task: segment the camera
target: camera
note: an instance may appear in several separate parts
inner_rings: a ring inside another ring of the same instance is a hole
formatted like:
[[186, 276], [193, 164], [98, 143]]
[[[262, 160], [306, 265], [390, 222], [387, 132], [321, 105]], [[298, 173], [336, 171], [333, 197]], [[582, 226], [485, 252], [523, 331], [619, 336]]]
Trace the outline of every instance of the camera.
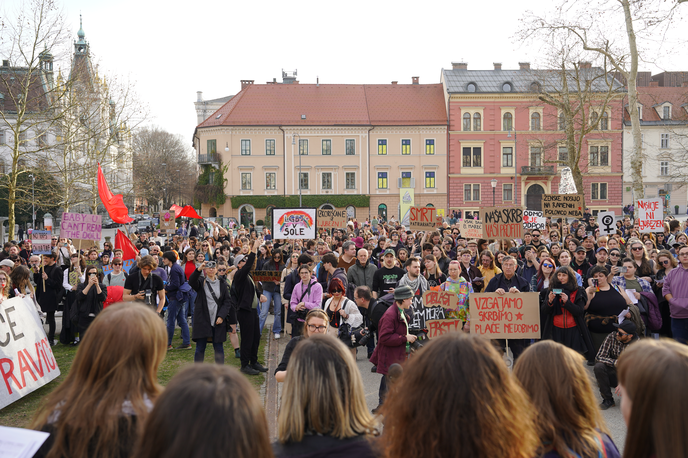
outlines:
[[206, 268], [215, 268], [216, 266], [216, 262], [214, 261], [207, 261], [205, 267]]
[[624, 266], [623, 267], [619, 267], [619, 270], [617, 270], [621, 273], [626, 273], [628, 268]]
[[359, 329], [355, 330], [351, 333], [351, 342], [353, 346], [366, 346], [369, 340], [370, 336], [370, 332], [364, 328]]
[[146, 289], [145, 292], [145, 303], [148, 305], [153, 305], [152, 302], [152, 290], [150, 289]]
[[430, 340], [428, 336], [428, 329], [421, 329], [413, 327], [409, 327], [409, 333], [416, 336], [418, 338], [409, 346], [411, 353], [414, 353], [422, 348]]

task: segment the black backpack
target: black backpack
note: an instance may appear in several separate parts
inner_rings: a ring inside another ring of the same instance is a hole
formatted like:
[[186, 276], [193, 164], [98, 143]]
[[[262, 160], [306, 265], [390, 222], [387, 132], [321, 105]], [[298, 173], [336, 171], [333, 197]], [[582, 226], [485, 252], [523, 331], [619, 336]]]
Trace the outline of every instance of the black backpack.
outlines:
[[390, 293], [377, 299], [376, 303], [368, 311], [368, 316], [370, 323], [369, 329], [373, 331], [377, 330], [379, 323], [380, 319], [384, 314], [394, 303], [394, 297], [393, 293]]

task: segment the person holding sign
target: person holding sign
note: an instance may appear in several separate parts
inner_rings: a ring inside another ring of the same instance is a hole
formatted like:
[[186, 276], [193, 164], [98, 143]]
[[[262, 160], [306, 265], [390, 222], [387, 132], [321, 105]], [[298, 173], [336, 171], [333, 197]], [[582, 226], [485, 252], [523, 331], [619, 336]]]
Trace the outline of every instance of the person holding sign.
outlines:
[[[468, 298], [474, 291], [471, 284], [466, 279], [461, 276], [460, 263], [457, 261], [451, 261], [449, 265], [449, 276], [445, 282], [440, 286], [440, 291], [452, 291], [457, 295], [458, 301], [458, 310], [448, 310], [446, 317], [459, 319], [464, 323], [462, 329], [467, 330], [471, 328], [465, 326], [469, 321]], [[466, 256], [471, 256], [469, 252]]]
[[570, 267], [559, 267], [556, 272], [548, 288], [544, 289], [540, 292], [541, 314], [543, 318], [542, 329], [542, 339], [551, 339], [566, 346], [585, 356], [591, 361], [594, 357], [594, 351], [591, 338], [583, 317], [585, 312], [585, 306], [587, 302], [587, 295], [585, 289], [577, 285], [575, 274]]

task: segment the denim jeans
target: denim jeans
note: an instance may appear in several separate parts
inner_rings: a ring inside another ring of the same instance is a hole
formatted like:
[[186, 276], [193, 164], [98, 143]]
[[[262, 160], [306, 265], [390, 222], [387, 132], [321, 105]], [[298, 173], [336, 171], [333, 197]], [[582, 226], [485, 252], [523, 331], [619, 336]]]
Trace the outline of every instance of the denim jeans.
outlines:
[[674, 339], [679, 342], [683, 344], [688, 344], [688, 318], [681, 318], [683, 319], [675, 318], [671, 318], [671, 328]]
[[274, 314], [275, 318], [273, 324], [272, 332], [279, 333], [282, 331], [281, 326], [281, 299], [279, 291], [273, 292], [264, 291], [263, 295], [267, 298], [266, 302], [260, 304], [259, 328], [261, 335], [269, 313], [270, 303], [273, 302], [274, 306]]
[[192, 328], [194, 324], [194, 317], [195, 301], [197, 297], [197, 293], [195, 290], [191, 289], [188, 294], [188, 300], [184, 307], [185, 313], [185, 317], [190, 315], [192, 320]]
[[190, 343], [189, 327], [186, 318], [186, 304], [177, 300], [176, 298], [168, 297], [167, 325], [168, 339], [168, 345], [171, 345], [175, 327], [175, 321], [180, 326], [183, 345], [189, 345]]
[[[194, 362], [198, 362], [202, 363], [204, 360], [204, 356], [207, 344], [207, 339], [201, 339], [196, 342], [196, 348], [194, 356]], [[217, 343], [213, 342], [212, 344], [214, 349], [214, 356], [216, 364], [224, 364], [224, 352], [223, 343]]]

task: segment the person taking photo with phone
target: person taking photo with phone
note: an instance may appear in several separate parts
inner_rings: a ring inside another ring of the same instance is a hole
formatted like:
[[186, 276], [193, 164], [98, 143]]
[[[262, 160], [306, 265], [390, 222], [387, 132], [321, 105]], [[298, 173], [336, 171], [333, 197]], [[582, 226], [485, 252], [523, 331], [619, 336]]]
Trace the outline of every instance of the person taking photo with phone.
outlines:
[[107, 288], [102, 282], [102, 274], [99, 274], [96, 266], [91, 265], [86, 267], [85, 272], [85, 281], [80, 284], [77, 290], [76, 298], [77, 312], [77, 326], [79, 334], [79, 341], [84, 338], [84, 334], [97, 315], [103, 310], [103, 304], [107, 298]]

